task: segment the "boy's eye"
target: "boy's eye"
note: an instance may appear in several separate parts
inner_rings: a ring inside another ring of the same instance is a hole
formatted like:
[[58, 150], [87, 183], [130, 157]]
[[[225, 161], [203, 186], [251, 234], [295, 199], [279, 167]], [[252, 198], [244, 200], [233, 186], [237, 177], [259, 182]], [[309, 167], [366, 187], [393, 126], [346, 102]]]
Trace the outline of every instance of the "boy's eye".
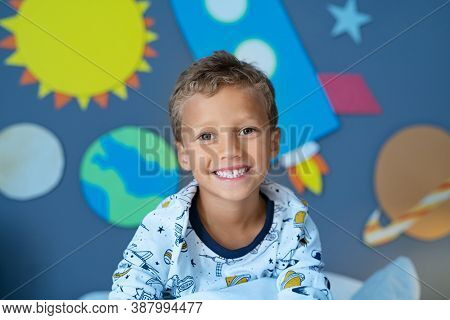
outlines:
[[247, 127], [249, 128], [245, 128], [241, 130], [241, 134], [242, 133], [245, 135], [247, 135], [252, 133], [256, 130], [253, 128]]
[[212, 136], [212, 134], [210, 133], [202, 133], [199, 137], [199, 139], [203, 141], [207, 141], [211, 140]]

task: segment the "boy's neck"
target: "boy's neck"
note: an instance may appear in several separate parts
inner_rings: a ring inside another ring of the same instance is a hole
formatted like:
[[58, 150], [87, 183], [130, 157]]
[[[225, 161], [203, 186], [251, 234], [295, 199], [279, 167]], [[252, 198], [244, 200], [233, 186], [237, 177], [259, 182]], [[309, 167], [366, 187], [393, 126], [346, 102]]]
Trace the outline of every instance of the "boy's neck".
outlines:
[[260, 189], [258, 188], [245, 199], [238, 201], [231, 201], [218, 197], [199, 186], [196, 206], [202, 223], [211, 236], [218, 238], [227, 233], [231, 236], [233, 233], [246, 232], [250, 235], [248, 238], [252, 240], [255, 235], [261, 230], [265, 220], [266, 202], [260, 194]]

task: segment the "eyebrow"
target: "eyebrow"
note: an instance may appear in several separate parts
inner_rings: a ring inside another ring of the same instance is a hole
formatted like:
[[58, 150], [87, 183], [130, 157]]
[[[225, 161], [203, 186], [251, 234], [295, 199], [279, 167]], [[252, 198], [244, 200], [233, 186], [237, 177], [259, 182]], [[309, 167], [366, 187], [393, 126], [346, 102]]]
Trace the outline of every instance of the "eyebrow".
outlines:
[[[246, 124], [251, 125], [251, 124], [256, 125], [264, 125], [264, 122], [262, 123], [255, 118], [249, 117], [242, 117], [244, 118], [240, 119], [236, 122], [238, 127]], [[218, 124], [216, 121], [212, 122], [207, 121], [199, 124], [190, 125], [192, 126], [190, 127], [197, 128], [202, 128], [206, 127], [217, 126]]]

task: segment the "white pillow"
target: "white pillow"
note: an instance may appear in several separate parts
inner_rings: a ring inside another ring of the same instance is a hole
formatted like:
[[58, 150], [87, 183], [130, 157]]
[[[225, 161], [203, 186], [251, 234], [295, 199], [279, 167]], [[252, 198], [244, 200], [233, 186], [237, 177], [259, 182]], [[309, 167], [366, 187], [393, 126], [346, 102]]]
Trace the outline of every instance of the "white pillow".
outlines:
[[408, 257], [400, 256], [386, 266], [382, 269], [376, 272], [365, 281], [363, 285], [352, 297], [353, 300], [415, 300], [420, 299], [420, 285], [418, 275], [413, 263]]

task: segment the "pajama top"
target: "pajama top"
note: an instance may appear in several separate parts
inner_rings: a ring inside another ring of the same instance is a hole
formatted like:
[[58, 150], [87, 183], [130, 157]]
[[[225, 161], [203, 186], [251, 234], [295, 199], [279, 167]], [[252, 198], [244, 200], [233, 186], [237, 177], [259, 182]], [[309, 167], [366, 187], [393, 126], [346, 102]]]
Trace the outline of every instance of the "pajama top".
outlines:
[[167, 197], [153, 210], [146, 215], [126, 249], [112, 277], [113, 283], [109, 299], [145, 300], [178, 298], [195, 292], [217, 290], [251, 281], [263, 277], [277, 278], [278, 299], [332, 299], [329, 281], [322, 272], [324, 265], [322, 260], [321, 245], [318, 230], [309, 213], [306, 201], [298, 199], [291, 190], [265, 177], [260, 187], [260, 194], [267, 202], [264, 227], [250, 244], [242, 248], [231, 250], [222, 246], [211, 237], [202, 224], [196, 206], [198, 183], [195, 178], [178, 192]]

